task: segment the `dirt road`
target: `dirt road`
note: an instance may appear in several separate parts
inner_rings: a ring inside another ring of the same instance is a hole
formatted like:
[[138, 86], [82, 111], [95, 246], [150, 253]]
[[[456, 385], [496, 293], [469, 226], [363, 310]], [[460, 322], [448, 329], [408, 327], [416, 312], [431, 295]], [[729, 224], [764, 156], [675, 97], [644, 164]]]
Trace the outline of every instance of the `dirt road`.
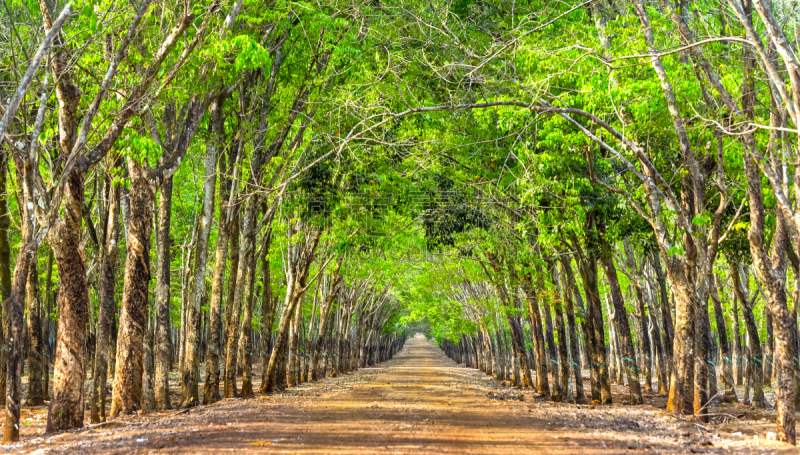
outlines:
[[405, 453], [409, 454], [469, 453], [604, 454], [621, 453], [797, 453], [782, 444], [706, 431], [653, 407], [587, 407], [533, 400], [530, 390], [525, 392], [520, 402], [521, 389], [506, 388], [479, 371], [457, 366], [434, 344], [421, 336], [410, 339], [394, 359], [376, 367], [362, 369], [353, 374], [293, 388], [281, 394], [244, 400], [235, 398], [192, 410], [132, 417], [100, 426], [50, 437], [45, 435], [10, 448], [17, 453], [260, 453]]

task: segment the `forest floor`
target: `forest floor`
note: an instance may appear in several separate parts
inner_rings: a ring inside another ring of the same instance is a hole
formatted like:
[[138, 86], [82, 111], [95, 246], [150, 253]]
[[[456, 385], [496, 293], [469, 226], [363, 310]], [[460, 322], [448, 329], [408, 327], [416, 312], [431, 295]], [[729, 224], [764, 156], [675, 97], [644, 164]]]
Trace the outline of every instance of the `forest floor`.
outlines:
[[[764, 431], [774, 431], [774, 417], [765, 420], [746, 413], [700, 426], [651, 405], [582, 406], [534, 399], [531, 391], [507, 387], [479, 371], [456, 365], [432, 342], [419, 335], [409, 340], [395, 358], [372, 368], [360, 369], [355, 373], [295, 387], [278, 394], [247, 399], [230, 399], [194, 409], [129, 416], [77, 430], [53, 435], [42, 434], [47, 409], [23, 409], [22, 442], [0, 448], [0, 453], [143, 453], [351, 453], [528, 453], [547, 454], [688, 453], [797, 454], [797, 448], [764, 438]], [[615, 395], [616, 403], [627, 401]]]

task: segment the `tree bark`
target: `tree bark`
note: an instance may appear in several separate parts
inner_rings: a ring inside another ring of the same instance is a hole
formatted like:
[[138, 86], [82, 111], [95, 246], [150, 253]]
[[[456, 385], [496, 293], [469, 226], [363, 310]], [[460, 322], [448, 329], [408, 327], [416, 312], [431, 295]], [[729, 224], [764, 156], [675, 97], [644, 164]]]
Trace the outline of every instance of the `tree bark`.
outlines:
[[[215, 137], [207, 143], [206, 147], [202, 210], [199, 222], [195, 256], [194, 272], [188, 300], [186, 358], [181, 373], [183, 388], [181, 407], [197, 406], [200, 402], [199, 384], [200, 376], [199, 368], [201, 353], [201, 302], [205, 289], [206, 266], [208, 253], [208, 245], [213, 221], [217, 164], [217, 156], [218, 144]], [[222, 99], [216, 99], [210, 107], [212, 137], [216, 134], [221, 122]]]
[[528, 309], [531, 327], [531, 334], [533, 339], [535, 355], [536, 383], [537, 396], [550, 396], [548, 380], [547, 358], [545, 352], [545, 346], [542, 325], [539, 316], [540, 312], [538, 298], [533, 288], [530, 275], [523, 275], [523, 289]]
[[561, 281], [558, 271], [557, 263], [553, 263], [549, 265], [552, 272], [552, 279], [556, 288], [556, 299], [554, 303], [556, 329], [558, 336], [558, 346], [561, 387], [564, 392], [564, 401], [569, 402], [573, 400], [569, 395], [569, 384], [570, 374], [568, 350], [568, 338], [565, 329], [563, 311], [563, 295]]
[[231, 222], [230, 245], [231, 263], [226, 304], [225, 357], [224, 384], [223, 397], [228, 398], [238, 397], [238, 392], [236, 383], [237, 351], [238, 338], [236, 333], [238, 327], [241, 298], [237, 301], [236, 297], [239, 287], [238, 281], [243, 279], [244, 271], [238, 270], [245, 266], [240, 259], [240, 248], [238, 222], [238, 215]]
[[[624, 303], [624, 299], [621, 291], [613, 258], [609, 253], [600, 255], [600, 260], [609, 282], [612, 303], [614, 307], [614, 321], [620, 343], [621, 352], [620, 353], [621, 361], [627, 381], [632, 405], [643, 404], [638, 368], [636, 361], [628, 318]], [[600, 237], [606, 248], [611, 248], [603, 237], [603, 232]]]
[[[5, 335], [9, 333], [7, 324], [6, 324], [12, 285], [11, 272], [11, 253], [9, 241], [9, 235], [10, 219], [8, 209], [8, 183], [9, 153], [4, 146], [0, 152], [0, 298], [2, 298], [2, 314], [3, 320], [0, 326], [0, 339], [5, 340]], [[8, 349], [0, 349], [0, 405], [5, 405], [6, 397], [6, 384], [7, 370], [6, 366]]]
[[572, 370], [577, 404], [584, 404], [588, 402], [584, 390], [582, 374], [582, 364], [579, 349], [578, 332], [575, 319], [574, 309], [573, 294], [577, 289], [575, 281], [575, 277], [570, 263], [571, 261], [570, 257], [562, 255], [560, 259], [565, 278], [565, 285], [563, 293], [567, 320], [567, 329], [568, 330], [572, 361]]
[[57, 342], [52, 394], [48, 415], [47, 432], [51, 432], [82, 427], [84, 418], [84, 353], [86, 330], [86, 321], [89, 297], [85, 263], [81, 253], [81, 229], [84, 182], [84, 175], [74, 170], [67, 178], [66, 191], [64, 200], [65, 206], [64, 218], [57, 221], [49, 235], [59, 273], [58, 302], [59, 313]]
[[155, 195], [155, 190], [148, 180], [146, 169], [131, 160], [128, 165], [130, 180], [130, 217], [128, 233], [124, 283], [117, 344], [117, 358], [110, 415], [115, 416], [122, 412], [129, 416], [142, 408], [142, 381], [144, 370], [144, 333], [147, 321], [148, 291], [150, 279], [150, 248], [152, 224], [152, 206]]
[[170, 330], [171, 326], [170, 309], [170, 287], [171, 283], [170, 268], [172, 257], [171, 246], [172, 242], [170, 234], [173, 185], [172, 178], [168, 178], [160, 187], [160, 196], [158, 212], [157, 243], [156, 312], [156, 352], [155, 391], [156, 409], [161, 410], [172, 409], [169, 392], [169, 377], [171, 358]]
[[605, 345], [605, 332], [603, 328], [602, 308], [600, 298], [598, 283], [597, 264], [596, 259], [590, 252], [588, 256], [579, 250], [580, 262], [578, 263], [587, 302], [586, 309], [586, 330], [590, 334], [591, 344], [590, 348], [591, 354], [592, 383], [596, 386], [592, 388], [593, 400], [599, 399], [601, 404], [612, 404], [611, 386], [609, 379], [608, 360]]
[[[757, 369], [763, 365], [763, 356], [756, 323], [752, 308], [752, 304], [749, 300], [746, 281], [747, 275], [741, 273], [741, 265], [734, 265], [732, 264], [730, 268], [734, 287], [734, 291], [736, 298], [741, 305], [743, 317], [750, 346], [749, 351], [750, 355], [746, 359], [748, 364], [755, 364]], [[767, 406], [763, 390], [763, 377], [760, 375], [754, 375], [753, 386], [754, 395], [752, 403], [754, 406], [762, 408]]]
[[92, 423], [104, 422], [106, 418], [106, 406], [109, 348], [112, 328], [115, 322], [116, 304], [114, 299], [115, 295], [116, 274], [119, 236], [120, 231], [119, 214], [120, 189], [116, 184], [109, 192], [109, 200], [107, 226], [105, 236], [104, 253], [101, 260], [100, 295], [100, 305], [98, 319], [94, 373], [90, 414]]
[[41, 326], [40, 309], [39, 275], [38, 270], [38, 254], [34, 254], [28, 273], [28, 282], [26, 290], [28, 353], [28, 393], [26, 401], [26, 406], [40, 406], [44, 404], [42, 377], [42, 367], [44, 359], [43, 343]]
[[228, 255], [230, 227], [225, 224], [227, 206], [220, 203], [220, 224], [216, 247], [216, 255], [209, 308], [208, 341], [206, 359], [206, 375], [204, 387], [204, 395], [203, 404], [210, 404], [220, 400], [219, 385], [219, 367], [222, 323], [221, 319], [222, 309], [222, 297], [224, 284], [225, 270]]
[[738, 402], [734, 387], [732, 355], [727, 332], [727, 327], [721, 302], [719, 297], [718, 290], [719, 282], [713, 274], [708, 278], [710, 286], [710, 296], [712, 300], [714, 308], [716, 325], [719, 338], [719, 343], [721, 352], [722, 372], [722, 377], [725, 388], [722, 399], [724, 401], [733, 403]]

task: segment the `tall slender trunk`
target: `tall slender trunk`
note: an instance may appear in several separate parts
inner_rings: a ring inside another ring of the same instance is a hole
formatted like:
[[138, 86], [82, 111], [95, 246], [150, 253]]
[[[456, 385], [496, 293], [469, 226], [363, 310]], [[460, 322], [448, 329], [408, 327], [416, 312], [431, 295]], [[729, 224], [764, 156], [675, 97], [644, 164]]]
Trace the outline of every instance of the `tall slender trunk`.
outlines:
[[288, 353], [287, 382], [290, 387], [299, 383], [299, 379], [296, 374], [296, 365], [298, 361], [299, 340], [299, 334], [302, 330], [302, 326], [301, 322], [302, 318], [302, 301], [296, 305], [296, 309], [292, 317], [292, 323], [290, 326]]
[[46, 276], [45, 281], [45, 294], [42, 319], [43, 327], [43, 339], [44, 343], [43, 347], [44, 351], [43, 368], [43, 393], [45, 401], [50, 401], [49, 388], [49, 364], [53, 354], [52, 343], [53, 336], [55, 331], [53, 326], [55, 325], [50, 316], [53, 308], [52, 294], [52, 275], [54, 260], [52, 249], [48, 248], [48, 259]]
[[719, 340], [721, 355], [722, 377], [725, 388], [722, 399], [727, 402], [738, 402], [734, 387], [732, 355], [727, 332], [727, 326], [718, 291], [719, 282], [713, 274], [708, 278], [710, 286], [710, 295], [714, 307], [716, 324]]
[[581, 254], [579, 268], [587, 301], [586, 310], [586, 328], [592, 342], [590, 348], [590, 359], [592, 375], [592, 382], [595, 387], [592, 388], [593, 399], [599, 399], [601, 404], [612, 404], [611, 386], [609, 379], [608, 358], [605, 346], [605, 332], [603, 328], [602, 306], [600, 299], [596, 258], [590, 255]]
[[101, 260], [100, 295], [100, 305], [98, 319], [94, 373], [91, 404], [91, 423], [105, 422], [106, 414], [106, 405], [109, 349], [112, 327], [115, 321], [116, 305], [114, 300], [115, 292], [118, 244], [120, 230], [119, 215], [119, 206], [120, 190], [118, 185], [109, 190], [109, 201], [107, 225], [105, 237], [104, 253]]
[[[630, 327], [624, 303], [624, 299], [621, 291], [613, 258], [609, 253], [600, 255], [600, 261], [609, 282], [611, 298], [614, 308], [614, 321], [621, 348], [620, 359], [627, 381], [632, 406], [643, 403], [638, 367], [636, 361]], [[606, 248], [610, 248], [601, 233], [600, 237]]]
[[38, 254], [34, 254], [28, 273], [28, 282], [26, 290], [28, 353], [28, 393], [26, 401], [26, 406], [40, 406], [44, 403], [42, 385], [42, 367], [44, 356], [40, 312], [40, 302], [38, 260]]
[[650, 256], [653, 268], [656, 274], [656, 280], [658, 284], [658, 295], [661, 308], [662, 322], [662, 326], [664, 333], [664, 347], [671, 370], [673, 348], [674, 332], [674, 325], [670, 308], [669, 300], [669, 296], [666, 285], [666, 277], [663, 269], [658, 251], [654, 251]]
[[[2, 298], [2, 313], [3, 321], [0, 325], [0, 339], [5, 340], [5, 335], [9, 333], [6, 316], [9, 311], [9, 300], [11, 296], [12, 281], [11, 274], [11, 263], [9, 237], [10, 220], [8, 210], [8, 190], [7, 179], [9, 164], [9, 153], [4, 146], [0, 152], [0, 298]], [[0, 405], [5, 405], [6, 397], [6, 384], [7, 370], [6, 366], [7, 358], [7, 349], [0, 349]]]
[[[267, 244], [265, 253], [261, 260], [262, 262], [262, 279], [264, 290], [262, 297], [262, 317], [261, 350], [262, 380], [259, 392], [264, 393], [264, 388], [266, 384], [266, 373], [272, 349], [272, 332], [278, 300], [273, 297], [271, 281], [271, 272], [268, 252], [269, 248], [269, 244]], [[265, 240], [271, 243], [271, 231], [269, 237]]]
[[[186, 349], [185, 361], [181, 375], [183, 387], [181, 407], [195, 406], [200, 403], [200, 395], [198, 386], [200, 378], [199, 367], [202, 347], [201, 342], [201, 301], [205, 292], [205, 280], [209, 238], [213, 221], [216, 179], [217, 153], [217, 141], [212, 139], [206, 146], [204, 183], [203, 190], [202, 212], [199, 221], [196, 246], [193, 280], [190, 286], [188, 301]], [[210, 114], [212, 118], [212, 135], [220, 128], [221, 110], [221, 100], [216, 100], [211, 105]]]
[[[324, 363], [321, 374], [318, 372], [320, 352], [330, 336], [330, 332], [331, 310], [333, 309], [338, 296], [333, 292], [326, 297], [326, 302], [321, 306], [320, 321], [319, 325], [318, 336], [315, 338], [311, 348], [312, 355], [312, 359], [309, 372], [310, 380], [315, 381], [324, 375]], [[338, 280], [338, 275], [333, 279]], [[332, 289], [336, 289], [335, 283]]]
[[58, 221], [49, 234], [50, 242], [59, 271], [58, 301], [59, 317], [59, 324], [53, 382], [53, 390], [48, 414], [47, 431], [50, 432], [82, 427], [84, 418], [84, 352], [86, 332], [86, 321], [89, 297], [85, 263], [81, 254], [81, 230], [84, 182], [84, 176], [74, 170], [67, 178], [64, 219]]
[[[748, 279], [746, 274], [741, 273], [741, 265], [734, 265], [732, 264], [730, 268], [731, 272], [731, 277], [734, 282], [734, 289], [735, 295], [741, 306], [748, 339], [750, 345], [749, 354], [746, 358], [748, 365], [753, 364], [760, 372], [763, 357], [760, 340], [751, 302], [749, 300], [746, 281]], [[766, 407], [766, 401], [763, 389], [763, 377], [759, 374], [754, 374], [753, 383], [753, 388], [754, 396], [752, 402], [753, 405], [761, 408]]]
[[220, 203], [220, 225], [217, 238], [215, 263], [213, 275], [209, 309], [208, 340], [206, 358], [206, 373], [203, 403], [208, 404], [214, 403], [220, 399], [219, 386], [219, 367], [222, 323], [221, 319], [222, 309], [222, 298], [226, 265], [229, 245], [229, 234], [230, 228], [223, 223], [227, 209]]
[[556, 300], [554, 304], [556, 330], [558, 335], [558, 345], [561, 387], [564, 392], [564, 400], [568, 402], [572, 401], [569, 388], [570, 380], [570, 365], [568, 353], [569, 345], [564, 323], [563, 306], [563, 295], [561, 281], [558, 271], [558, 267], [555, 262], [550, 265], [552, 272], [552, 278], [556, 288]]
[[254, 251], [250, 251], [248, 259], [247, 274], [245, 280], [244, 313], [242, 320], [240, 344], [242, 353], [242, 373], [243, 381], [241, 395], [247, 397], [254, 395], [252, 371], [253, 345], [253, 331], [252, 324], [254, 301], [254, 291], [256, 267], [257, 258], [255, 257]]
[[33, 258], [33, 252], [26, 250], [31, 238], [23, 229], [23, 238], [14, 271], [11, 293], [4, 316], [5, 334], [7, 335], [5, 342], [7, 352], [6, 375], [7, 380], [6, 387], [5, 419], [3, 439], [3, 444], [19, 441], [20, 399], [20, 385], [21, 381], [18, 375], [18, 367], [22, 359], [23, 321], [23, 313], [24, 297], [26, 290], [28, 272]]
[[[711, 347], [711, 342], [710, 323], [708, 305], [708, 292], [705, 292], [705, 297], [697, 300], [698, 305], [696, 313], [695, 326], [694, 361], [694, 385], [693, 408], [694, 413], [702, 422], [708, 422], [708, 408], [707, 404], [710, 397], [709, 376], [709, 371]], [[713, 282], [705, 284], [707, 286], [713, 286]]]
[[130, 178], [130, 216], [127, 243], [124, 283], [117, 344], [117, 357], [110, 416], [115, 416], [122, 412], [129, 416], [142, 408], [142, 381], [144, 370], [144, 331], [147, 325], [148, 290], [150, 279], [150, 248], [152, 225], [152, 206], [156, 191], [147, 180], [147, 172], [142, 166], [131, 161], [128, 166]]
[[543, 321], [544, 331], [547, 350], [547, 354], [549, 357], [548, 368], [552, 381], [554, 389], [552, 395], [553, 401], [563, 401], [564, 393], [559, 377], [559, 370], [560, 366], [558, 360], [553, 332], [553, 328], [551, 312], [551, 303], [545, 303], [541, 308], [541, 317]]
[[226, 303], [225, 358], [224, 387], [223, 396], [227, 398], [237, 397], [238, 393], [236, 381], [237, 353], [237, 332], [241, 299], [237, 300], [239, 286], [239, 280], [244, 280], [245, 271], [241, 269], [245, 266], [240, 257], [240, 248], [238, 222], [238, 215], [231, 223], [232, 231], [230, 236], [231, 266], [229, 277], [228, 292]]
[[[791, 320], [787, 305], [785, 280], [786, 270], [784, 249], [789, 237], [788, 227], [781, 211], [776, 214], [776, 224], [771, 255], [767, 255], [767, 248], [765, 242], [765, 213], [760, 174], [750, 153], [746, 153], [744, 159], [747, 180], [751, 222], [748, 235], [754, 267], [761, 280], [765, 296], [775, 322], [776, 358], [779, 364], [779, 375], [777, 389], [777, 430], [780, 441], [796, 444], [795, 413], [795, 348], [792, 344], [791, 327], [795, 322]], [[756, 365], [755, 377], [761, 373]]]
[[734, 344], [733, 348], [735, 367], [736, 386], [740, 386], [743, 385], [743, 350], [741, 332], [739, 317], [739, 299], [734, 297], [733, 302], [734, 335]]
[[156, 328], [155, 315], [149, 309], [146, 318], [147, 321], [144, 344], [144, 364], [142, 409], [146, 411], [152, 411], [156, 409], [155, 394], [155, 388], [154, 381], [155, 377], [154, 340]]
[[[773, 373], [773, 357], [774, 341], [773, 320], [771, 312], [768, 305], [764, 305], [763, 310], [763, 324], [766, 334], [766, 339], [764, 345], [764, 356], [763, 375], [765, 386], [771, 387], [771, 381]], [[777, 367], [775, 371], [777, 374]]]
[[572, 360], [572, 375], [575, 386], [576, 404], [583, 404], [588, 401], [585, 395], [582, 374], [582, 363], [579, 351], [579, 344], [578, 331], [575, 319], [574, 305], [573, 296], [577, 290], [574, 273], [570, 264], [571, 260], [568, 256], [561, 255], [560, 260], [565, 278], [565, 286], [563, 292], [567, 323], [567, 330]]
[[170, 313], [170, 287], [171, 281], [170, 268], [172, 257], [171, 248], [172, 240], [170, 235], [173, 181], [171, 177], [160, 186], [160, 198], [158, 212], [157, 242], [156, 311], [156, 325], [155, 388], [156, 409], [161, 410], [172, 409], [169, 392], [169, 377], [171, 358], [170, 330], [171, 326]]

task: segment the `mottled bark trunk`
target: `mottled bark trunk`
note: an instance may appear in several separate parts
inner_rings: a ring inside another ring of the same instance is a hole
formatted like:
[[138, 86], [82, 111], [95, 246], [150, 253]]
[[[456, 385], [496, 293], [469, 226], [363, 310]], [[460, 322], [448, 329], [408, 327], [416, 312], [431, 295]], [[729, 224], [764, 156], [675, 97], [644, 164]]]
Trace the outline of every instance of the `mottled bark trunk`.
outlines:
[[[735, 296], [741, 305], [743, 317], [745, 324], [748, 340], [750, 345], [749, 354], [746, 358], [747, 364], [754, 364], [757, 369], [761, 370], [763, 356], [757, 327], [751, 304], [748, 300], [747, 286], [745, 283], [746, 275], [742, 274], [740, 265], [731, 265], [731, 277], [734, 283], [734, 290]], [[754, 394], [752, 405], [762, 408], [766, 406], [766, 402], [763, 389], [763, 377], [759, 374], [755, 375], [752, 386]]]
[[253, 351], [253, 329], [252, 324], [254, 300], [254, 292], [256, 265], [256, 259], [253, 251], [248, 255], [249, 263], [245, 280], [244, 314], [242, 319], [240, 344], [242, 353], [242, 373], [243, 381], [241, 395], [244, 397], [254, 396], [252, 367]]
[[698, 299], [698, 305], [695, 322], [694, 365], [694, 388], [693, 407], [694, 413], [702, 422], [708, 422], [708, 407], [707, 403], [710, 398], [711, 389], [709, 385], [710, 377], [709, 372], [711, 348], [711, 340], [710, 325], [707, 292], [706, 297]]
[[[246, 273], [247, 256], [241, 254], [248, 240], [244, 239], [241, 246], [237, 232], [231, 234], [231, 280], [229, 284], [229, 300], [226, 301], [225, 362], [224, 389], [224, 398], [231, 398], [239, 396], [236, 380], [236, 375], [238, 351], [238, 341], [237, 330], [239, 326], [244, 290], [244, 278]], [[246, 218], [244, 223], [250, 223], [242, 231], [246, 234], [251, 223]], [[233, 269], [234, 247], [236, 247], [235, 255], [236, 265]]]
[[26, 406], [40, 406], [44, 404], [42, 377], [42, 367], [44, 360], [44, 346], [41, 329], [39, 279], [38, 266], [38, 254], [34, 254], [28, 273], [28, 282], [26, 290], [26, 302], [27, 310], [26, 325], [28, 340], [28, 392], [26, 402]]
[[116, 186], [109, 191], [108, 217], [105, 238], [104, 252], [101, 260], [100, 281], [100, 305], [98, 319], [94, 373], [91, 404], [91, 423], [98, 423], [106, 420], [106, 407], [109, 349], [112, 328], [115, 322], [116, 304], [114, 299], [115, 295], [116, 274], [120, 226], [119, 219], [119, 202], [120, 188]]
[[733, 352], [734, 356], [736, 385], [739, 386], [743, 385], [743, 349], [741, 331], [739, 316], [739, 299], [734, 297], [733, 302], [734, 336], [734, 341]]
[[714, 308], [716, 325], [719, 339], [719, 343], [721, 354], [721, 368], [722, 378], [725, 388], [723, 395], [722, 400], [726, 402], [739, 402], [734, 389], [733, 368], [733, 363], [730, 343], [728, 339], [727, 328], [724, 313], [718, 292], [718, 283], [714, 274], [708, 278], [710, 287], [710, 295]]
[[[10, 218], [8, 211], [8, 202], [7, 179], [9, 164], [9, 153], [4, 146], [0, 152], [0, 298], [2, 298], [2, 313], [3, 321], [0, 325], [0, 340], [5, 340], [8, 333], [7, 320], [6, 316], [9, 311], [9, 302], [11, 295], [12, 282], [11, 275], [11, 253], [9, 239]], [[8, 353], [7, 349], [0, 349], [0, 392], [0, 405], [5, 405], [6, 399], [6, 384], [7, 370], [6, 365]]]
[[312, 354], [312, 359], [310, 367], [310, 380], [315, 381], [324, 376], [325, 369], [323, 362], [321, 374], [319, 371], [319, 362], [320, 352], [326, 344], [330, 336], [330, 330], [331, 312], [337, 299], [337, 295], [333, 294], [326, 297], [327, 302], [323, 305], [321, 310], [318, 334], [314, 341], [311, 348]]
[[669, 392], [667, 410], [673, 412], [680, 413], [693, 408], [693, 373], [694, 357], [692, 353], [695, 328], [695, 312], [697, 300], [697, 294], [687, 279], [683, 265], [676, 260], [672, 267], [668, 266], [667, 270], [670, 277], [670, 282], [675, 293], [676, 307], [676, 324], [672, 359], [674, 366], [671, 370], [670, 390]]
[[278, 330], [276, 334], [272, 352], [268, 366], [266, 376], [267, 380], [263, 388], [266, 394], [272, 392], [276, 389], [276, 374], [280, 363], [285, 363], [286, 360], [289, 334], [289, 328], [298, 304], [303, 295], [292, 285], [287, 291], [287, 295], [285, 300], [283, 310], [279, 322]]
[[[785, 281], [786, 271], [784, 246], [788, 243], [789, 233], [783, 215], [780, 211], [776, 214], [776, 221], [771, 258], [767, 253], [765, 237], [765, 213], [760, 174], [757, 170], [751, 154], [747, 153], [744, 159], [747, 180], [751, 222], [748, 232], [748, 237], [754, 267], [762, 283], [764, 294], [774, 321], [775, 331], [776, 357], [779, 369], [776, 406], [777, 410], [777, 432], [780, 440], [792, 444], [796, 444], [795, 411], [795, 347], [792, 343], [791, 325], [796, 323], [791, 319], [788, 310]], [[759, 365], [754, 365], [756, 370], [754, 376], [758, 377], [763, 370], [759, 370]]]
[[[227, 226], [221, 225], [219, 229], [216, 247], [216, 257], [213, 275], [209, 309], [208, 332], [208, 340], [206, 358], [206, 373], [203, 403], [208, 404], [214, 403], [220, 399], [219, 386], [219, 376], [222, 323], [221, 319], [222, 311], [222, 297], [224, 284], [225, 270], [227, 260], [229, 243], [229, 230]], [[220, 206], [220, 219], [224, 218], [225, 207]]]
[[562, 255], [560, 259], [565, 278], [564, 299], [567, 322], [567, 330], [568, 334], [572, 360], [571, 370], [575, 386], [576, 404], [583, 404], [588, 402], [584, 390], [582, 374], [582, 363], [579, 351], [579, 342], [578, 331], [575, 319], [573, 296], [577, 290], [574, 273], [571, 266], [571, 259], [567, 256]]
[[663, 342], [669, 365], [672, 365], [671, 361], [673, 352], [674, 326], [669, 301], [669, 296], [666, 285], [666, 278], [659, 254], [656, 250], [651, 256], [652, 265], [656, 275], [656, 279], [658, 286], [658, 295], [661, 308], [662, 322], [662, 326], [664, 333]]
[[531, 333], [534, 346], [536, 378], [536, 387], [537, 395], [542, 396], [550, 396], [547, 372], [547, 363], [543, 331], [539, 316], [540, 312], [538, 298], [534, 290], [530, 281], [530, 275], [525, 275], [523, 283], [523, 290], [525, 295], [531, 327]]
[[598, 284], [597, 262], [595, 258], [583, 256], [578, 264], [587, 301], [586, 310], [586, 329], [591, 338], [590, 355], [593, 388], [592, 389], [593, 400], [599, 400], [601, 404], [612, 404], [611, 386], [609, 379], [609, 374], [607, 354], [605, 346], [605, 333], [603, 326], [602, 309]]
[[6, 374], [7, 380], [5, 392], [6, 397], [5, 408], [5, 419], [3, 439], [3, 444], [19, 441], [20, 399], [20, 387], [21, 381], [18, 375], [18, 365], [22, 361], [23, 323], [23, 312], [24, 298], [26, 291], [28, 273], [33, 257], [33, 252], [27, 250], [27, 246], [30, 239], [23, 231], [23, 240], [20, 246], [20, 250], [14, 271], [11, 293], [3, 315], [6, 335], [5, 346], [7, 353]]
[[81, 251], [81, 230], [84, 181], [84, 175], [74, 172], [67, 177], [64, 219], [56, 222], [49, 234], [59, 274], [58, 299], [59, 321], [52, 394], [48, 415], [47, 432], [60, 431], [83, 426], [84, 412], [84, 353], [86, 330], [86, 319], [89, 297], [85, 263]]
[[117, 365], [114, 380], [111, 410], [110, 415], [115, 416], [122, 412], [129, 416], [142, 408], [142, 381], [144, 370], [144, 354], [143, 350], [148, 302], [148, 291], [150, 279], [150, 248], [152, 225], [152, 206], [155, 195], [154, 189], [148, 181], [145, 168], [131, 161], [128, 167], [130, 179], [130, 216], [128, 232], [124, 283], [117, 344]]
[[[216, 179], [217, 151], [217, 144], [216, 140], [211, 140], [206, 147], [202, 210], [199, 221], [195, 255], [194, 272], [188, 299], [187, 316], [186, 353], [184, 367], [181, 373], [183, 387], [181, 407], [189, 407], [198, 405], [200, 401], [199, 383], [200, 377], [199, 365], [202, 352], [201, 337], [201, 303], [205, 290], [206, 265], [207, 261], [209, 238], [213, 221]], [[218, 128], [221, 108], [218, 101], [211, 105], [212, 128]]]
[[154, 340], [156, 327], [155, 326], [155, 317], [149, 311], [146, 317], [147, 321], [147, 325], [144, 346], [144, 363], [143, 388], [142, 409], [146, 411], [152, 411], [156, 409], [155, 394], [155, 385], [154, 381], [155, 377]]
[[563, 310], [563, 296], [561, 283], [561, 279], [558, 272], [558, 267], [556, 263], [550, 264], [552, 272], [552, 278], [556, 288], [556, 301], [554, 302], [555, 322], [556, 329], [558, 336], [558, 347], [561, 387], [564, 392], [564, 400], [567, 402], [573, 401], [570, 395], [569, 383], [570, 375], [570, 365], [568, 353], [568, 339], [565, 328]]
[[[612, 303], [614, 307], [614, 323], [619, 338], [621, 363], [628, 384], [630, 397], [632, 405], [643, 404], [639, 375], [639, 370], [636, 361], [630, 327], [624, 303], [624, 299], [621, 291], [613, 258], [609, 255], [601, 255], [600, 261], [609, 283]], [[606, 248], [610, 248], [610, 245], [606, 244]]]
[[290, 326], [288, 353], [287, 378], [287, 382], [290, 387], [300, 383], [296, 373], [298, 360], [299, 338], [299, 334], [301, 330], [302, 306], [302, 301], [296, 305], [295, 313], [292, 316], [292, 323]]
[[553, 332], [553, 328], [551, 312], [551, 303], [545, 302], [541, 307], [541, 317], [543, 321], [545, 338], [548, 358], [549, 356], [548, 368], [554, 389], [551, 395], [554, 401], [561, 401], [565, 395], [559, 377], [559, 366], [554, 337]]
[[161, 410], [172, 409], [169, 392], [169, 374], [172, 353], [170, 339], [171, 326], [170, 309], [170, 287], [171, 283], [170, 268], [172, 258], [171, 247], [172, 242], [170, 234], [173, 184], [171, 177], [160, 186], [160, 198], [158, 212], [157, 243], [156, 312], [156, 366], [155, 389], [156, 409]]
[[[763, 324], [766, 334], [766, 339], [764, 345], [764, 358], [763, 373], [764, 383], [766, 387], [771, 387], [771, 383], [773, 372], [773, 356], [774, 344], [773, 321], [772, 315], [768, 305], [763, 306]], [[775, 360], [777, 360], [777, 356], [775, 356]]]

